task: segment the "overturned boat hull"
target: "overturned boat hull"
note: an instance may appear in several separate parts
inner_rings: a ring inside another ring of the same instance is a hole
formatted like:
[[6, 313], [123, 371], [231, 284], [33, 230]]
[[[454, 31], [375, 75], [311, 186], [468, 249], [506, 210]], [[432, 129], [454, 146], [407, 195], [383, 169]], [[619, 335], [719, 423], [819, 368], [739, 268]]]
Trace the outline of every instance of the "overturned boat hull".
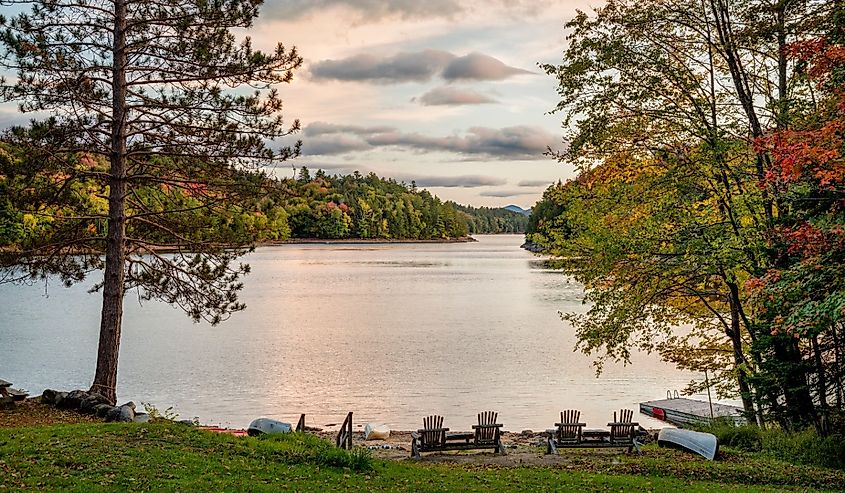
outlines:
[[667, 447], [676, 448], [700, 455], [709, 460], [714, 460], [718, 451], [718, 438], [713, 434], [674, 428], [665, 428], [660, 430], [658, 437], [658, 445], [662, 447]]
[[252, 436], [256, 436], [264, 434], [289, 433], [292, 431], [292, 427], [290, 423], [286, 423], [268, 418], [257, 418], [251, 422], [247, 430], [248, 435]]

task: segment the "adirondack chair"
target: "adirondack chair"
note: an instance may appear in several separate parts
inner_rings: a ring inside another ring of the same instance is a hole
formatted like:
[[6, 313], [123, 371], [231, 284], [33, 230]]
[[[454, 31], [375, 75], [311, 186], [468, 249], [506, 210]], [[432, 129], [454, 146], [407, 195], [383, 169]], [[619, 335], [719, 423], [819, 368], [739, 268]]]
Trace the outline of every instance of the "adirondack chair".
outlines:
[[576, 410], [567, 410], [560, 413], [560, 422], [555, 424], [556, 428], [549, 433], [547, 450], [547, 454], [556, 453], [558, 447], [579, 447], [582, 442], [582, 437], [583, 429], [586, 424], [579, 421], [580, 417], [580, 411]]
[[429, 416], [423, 419], [423, 428], [412, 433], [411, 457], [420, 458], [422, 452], [481, 449], [492, 448], [498, 453], [505, 454], [504, 447], [501, 441], [501, 424], [496, 423], [497, 413], [489, 411], [478, 414], [478, 424], [472, 426], [473, 433], [447, 433], [450, 429], [443, 427], [443, 417], [436, 415]]
[[628, 409], [623, 409], [619, 411], [619, 418], [617, 422], [617, 413], [614, 411], [614, 421], [607, 424], [610, 428], [610, 433], [608, 441], [610, 446], [619, 447], [628, 447], [628, 454], [635, 448], [638, 454], [641, 454], [639, 444], [636, 439], [636, 430], [640, 423], [632, 421], [633, 415], [633, 411]]
[[497, 419], [497, 413], [492, 411], [485, 411], [477, 415], [478, 419], [478, 424], [472, 426], [475, 434], [474, 439], [474, 443], [481, 448], [485, 446], [494, 446], [497, 453], [504, 454], [504, 448], [501, 442], [501, 430], [502, 424], [496, 423]]
[[423, 418], [423, 428], [416, 432], [412, 432], [412, 447], [411, 456], [415, 458], [420, 458], [420, 452], [426, 451], [444, 450], [446, 446], [446, 433], [450, 428], [443, 428], [443, 417], [438, 415], [433, 415]]

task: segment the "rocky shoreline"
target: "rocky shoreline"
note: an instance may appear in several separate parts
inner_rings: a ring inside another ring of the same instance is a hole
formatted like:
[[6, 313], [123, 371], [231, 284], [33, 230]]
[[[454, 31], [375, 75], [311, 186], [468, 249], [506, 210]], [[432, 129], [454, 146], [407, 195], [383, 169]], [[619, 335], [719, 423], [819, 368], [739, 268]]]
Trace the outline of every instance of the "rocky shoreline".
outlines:
[[64, 410], [74, 411], [84, 415], [95, 416], [107, 422], [130, 422], [143, 423], [150, 420], [149, 414], [142, 412], [136, 412], [136, 405], [131, 401], [118, 406], [113, 405], [103, 396], [95, 392], [90, 392], [82, 390], [75, 390], [67, 392], [47, 389], [38, 397], [30, 399], [41, 404], [55, 407]]
[[545, 252], [544, 247], [537, 243], [529, 241], [527, 241], [521, 245], [520, 248], [524, 249], [530, 252], [537, 254], [541, 254]]

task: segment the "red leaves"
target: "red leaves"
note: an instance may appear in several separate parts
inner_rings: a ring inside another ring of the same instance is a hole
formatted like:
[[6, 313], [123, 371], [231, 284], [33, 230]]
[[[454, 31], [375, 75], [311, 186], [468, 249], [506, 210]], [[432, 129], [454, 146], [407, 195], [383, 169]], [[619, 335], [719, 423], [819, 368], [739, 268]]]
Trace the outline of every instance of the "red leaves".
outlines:
[[845, 158], [842, 154], [842, 150], [845, 145], [845, 121], [840, 113], [837, 118], [829, 121], [817, 128], [801, 130], [784, 130], [760, 139], [755, 143], [758, 151], [767, 151], [773, 160], [773, 166], [767, 173], [762, 185], [780, 187], [808, 179], [816, 182], [819, 187], [832, 189], [845, 183]]
[[833, 190], [845, 183], [845, 158], [843, 151], [845, 144], [845, 88], [833, 86], [832, 74], [835, 70], [845, 68], [845, 46], [831, 44], [823, 37], [791, 44], [787, 49], [787, 55], [808, 64], [807, 74], [828, 97], [822, 101], [816, 114], [795, 129], [783, 130], [757, 140], [755, 144], [757, 152], [766, 151], [772, 158], [772, 166], [760, 186], [765, 187], [783, 188], [800, 181], [810, 181], [822, 189]]

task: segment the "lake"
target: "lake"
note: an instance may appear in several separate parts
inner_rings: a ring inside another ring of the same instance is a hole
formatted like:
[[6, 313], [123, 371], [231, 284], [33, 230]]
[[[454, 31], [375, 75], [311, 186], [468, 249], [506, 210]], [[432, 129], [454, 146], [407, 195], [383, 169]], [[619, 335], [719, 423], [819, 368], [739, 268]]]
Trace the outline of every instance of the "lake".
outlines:
[[[545, 268], [539, 258], [519, 248], [522, 235], [477, 236], [478, 242], [450, 244], [307, 244], [260, 248], [246, 258], [252, 269], [241, 296], [249, 308], [216, 327], [194, 323], [180, 311], [160, 303], [139, 304], [137, 294], [127, 293], [119, 372], [118, 400], [152, 403], [161, 410], [171, 406], [184, 418], [198, 417], [202, 422], [244, 428], [254, 417], [265, 416], [295, 422], [299, 413], [306, 412], [308, 425], [340, 424], [347, 411], [355, 411], [355, 424], [378, 420], [396, 429], [417, 429], [424, 414], [442, 414], [451, 429], [469, 429], [479, 411], [496, 410], [508, 431], [551, 428], [564, 408], [578, 408], [589, 426], [604, 426], [620, 407], [637, 409], [637, 402], [665, 397], [667, 389], [682, 389], [690, 379], [704, 377], [678, 371], [654, 355], [635, 354], [632, 366], [609, 365], [597, 379], [589, 357], [574, 351], [574, 330], [560, 319], [559, 311], [584, 311], [582, 287], [563, 274]], [[0, 285], [0, 377], [37, 395], [45, 388], [89, 388], [94, 373], [100, 306], [100, 295], [86, 293], [93, 280], [65, 290], [58, 282], [31, 286]], [[638, 420], [646, 426], [660, 423], [639, 415]]]

